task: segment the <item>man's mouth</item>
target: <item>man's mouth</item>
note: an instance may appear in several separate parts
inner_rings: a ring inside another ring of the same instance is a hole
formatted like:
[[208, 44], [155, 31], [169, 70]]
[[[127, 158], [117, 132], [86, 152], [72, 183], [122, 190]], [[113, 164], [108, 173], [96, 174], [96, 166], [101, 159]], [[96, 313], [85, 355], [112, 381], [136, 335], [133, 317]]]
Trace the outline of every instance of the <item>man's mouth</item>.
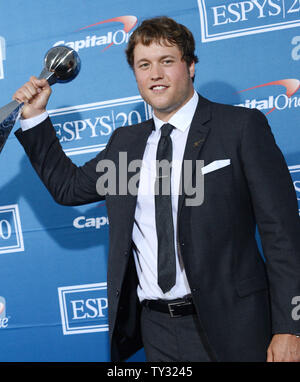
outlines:
[[155, 92], [160, 92], [165, 90], [169, 87], [168, 86], [162, 85], [153, 85], [155, 86], [151, 86], [150, 89]]

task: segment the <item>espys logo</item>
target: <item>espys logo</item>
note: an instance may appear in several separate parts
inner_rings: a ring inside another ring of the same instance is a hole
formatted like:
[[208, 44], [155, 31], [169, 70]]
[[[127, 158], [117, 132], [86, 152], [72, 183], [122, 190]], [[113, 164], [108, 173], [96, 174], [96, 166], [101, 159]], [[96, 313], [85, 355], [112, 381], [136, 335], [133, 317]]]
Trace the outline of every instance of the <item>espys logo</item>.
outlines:
[[[125, 98], [93, 103], [58, 109], [49, 111], [57, 135], [62, 145], [65, 152], [68, 156], [101, 151], [105, 146], [111, 134], [116, 128], [141, 122], [151, 117], [151, 109], [140, 96], [134, 96]], [[94, 139], [97, 144], [93, 144]], [[77, 118], [80, 114], [80, 119]]]
[[250, 0], [246, 1], [222, 0], [198, 0], [198, 5], [200, 14], [201, 30], [201, 34], [202, 42], [207, 42], [265, 32], [289, 28], [294, 28], [300, 26], [300, 5], [299, 0]]
[[52, 46], [62, 45], [66, 45], [72, 48], [77, 51], [84, 48], [91, 48], [96, 47], [105, 46], [103, 50], [107, 50], [109, 48], [114, 45], [120, 45], [128, 42], [129, 36], [129, 32], [134, 28], [137, 23], [137, 18], [134, 16], [121, 16], [102, 21], [80, 28], [75, 32], [78, 32], [104, 24], [109, 23], [119, 23], [123, 24], [123, 28], [116, 31], [110, 31], [105, 35], [100, 35], [90, 34], [79, 40], [67, 42], [63, 40], [57, 42]]
[[284, 87], [285, 89], [285, 93], [282, 93], [276, 96], [270, 95], [266, 98], [259, 99], [254, 98], [250, 99], [246, 99], [243, 103], [238, 104], [235, 106], [242, 106], [250, 108], [256, 108], [260, 110], [268, 110], [265, 114], [269, 114], [275, 110], [281, 110], [295, 108], [300, 107], [300, 97], [294, 96], [295, 93], [299, 90], [300, 86], [300, 81], [297, 79], [283, 79], [259, 85], [254, 86], [240, 91], [238, 93], [248, 92], [254, 89], [265, 88], [277, 86]]
[[0, 36], [0, 79], [4, 79], [4, 71], [3, 62], [6, 58], [6, 46], [4, 37]]
[[64, 335], [77, 334], [108, 331], [108, 324], [107, 309], [108, 305], [107, 298], [107, 283], [98, 283], [92, 284], [61, 287], [58, 288], [59, 301], [62, 324], [63, 332]]
[[22, 231], [20, 218], [19, 209], [17, 204], [14, 205], [0, 206], [0, 254], [7, 253], [24, 251], [24, 247]]
[[300, 214], [300, 165], [296, 165], [292, 166], [289, 166], [289, 169], [293, 182], [296, 193], [297, 198], [299, 206], [299, 216]]
[[6, 302], [4, 297], [0, 296], [0, 329], [5, 328], [7, 328], [8, 324], [9, 317], [6, 317]]

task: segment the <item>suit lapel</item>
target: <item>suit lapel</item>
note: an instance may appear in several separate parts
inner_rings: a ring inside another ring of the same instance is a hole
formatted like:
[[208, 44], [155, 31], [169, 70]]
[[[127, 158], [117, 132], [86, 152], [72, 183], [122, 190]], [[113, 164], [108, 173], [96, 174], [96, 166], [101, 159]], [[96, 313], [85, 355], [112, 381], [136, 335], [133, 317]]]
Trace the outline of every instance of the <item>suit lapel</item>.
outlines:
[[[144, 122], [143, 126], [137, 129], [132, 130], [132, 136], [128, 138], [130, 139], [130, 144], [128, 145], [130, 148], [127, 152], [127, 161], [128, 159], [127, 166], [131, 162], [137, 160], [142, 160], [146, 146], [148, 138], [154, 128], [154, 123], [152, 119], [151, 119]], [[130, 223], [129, 227], [131, 227], [134, 219], [137, 197], [136, 193], [133, 195], [129, 192], [126, 193], [128, 194], [124, 196], [126, 200], [123, 199], [126, 206], [126, 213], [129, 218]], [[140, 169], [139, 171], [138, 171], [140, 176]]]
[[154, 128], [154, 123], [152, 119], [145, 121], [143, 125], [139, 128], [132, 131], [133, 136], [133, 140], [130, 144], [130, 150], [128, 150], [128, 163], [132, 160], [142, 160], [146, 145], [149, 136]]
[[[206, 122], [210, 120], [211, 116], [211, 106], [209, 101], [199, 95], [199, 100], [195, 114], [191, 124], [190, 130], [188, 136], [183, 159], [181, 175], [182, 181], [182, 189], [178, 201], [178, 209], [177, 218], [179, 219], [180, 214], [183, 203], [186, 196], [185, 192], [186, 188], [183, 182], [183, 178], [187, 186], [192, 182], [192, 175], [195, 170], [196, 160], [199, 159], [200, 154], [205, 144], [210, 129]], [[186, 160], [191, 161], [192, 165], [192, 169], [191, 173], [183, 175], [184, 163]]]

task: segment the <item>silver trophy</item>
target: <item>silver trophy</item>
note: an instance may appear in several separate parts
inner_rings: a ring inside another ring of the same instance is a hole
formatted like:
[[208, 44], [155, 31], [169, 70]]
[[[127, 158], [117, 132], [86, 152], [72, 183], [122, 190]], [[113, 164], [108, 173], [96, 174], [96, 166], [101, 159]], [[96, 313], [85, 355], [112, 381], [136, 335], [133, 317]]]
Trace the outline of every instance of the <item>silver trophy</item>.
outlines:
[[[80, 59], [76, 51], [66, 46], [57, 46], [50, 49], [46, 54], [44, 60], [44, 67], [38, 78], [41, 79], [47, 79], [50, 86], [56, 83], [65, 83], [74, 79], [80, 71]], [[20, 103], [15, 100], [0, 108], [0, 154], [8, 137], [25, 103]]]

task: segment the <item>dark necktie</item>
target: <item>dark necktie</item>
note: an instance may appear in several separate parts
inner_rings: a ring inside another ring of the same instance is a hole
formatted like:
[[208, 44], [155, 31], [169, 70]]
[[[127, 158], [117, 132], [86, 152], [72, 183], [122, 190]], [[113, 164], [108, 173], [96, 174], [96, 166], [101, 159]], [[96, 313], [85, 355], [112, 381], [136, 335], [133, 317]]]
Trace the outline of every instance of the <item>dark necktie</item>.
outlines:
[[[171, 198], [171, 167], [168, 166], [167, 163], [171, 164], [172, 160], [172, 141], [170, 137], [170, 134], [174, 127], [169, 124], [164, 124], [161, 128], [161, 137], [158, 144], [156, 159], [157, 167], [155, 187], [155, 215], [158, 245], [158, 284], [164, 293], [168, 291], [175, 285], [176, 279], [175, 247], [174, 246], [174, 233]], [[164, 161], [165, 165], [158, 166], [160, 161]]]

